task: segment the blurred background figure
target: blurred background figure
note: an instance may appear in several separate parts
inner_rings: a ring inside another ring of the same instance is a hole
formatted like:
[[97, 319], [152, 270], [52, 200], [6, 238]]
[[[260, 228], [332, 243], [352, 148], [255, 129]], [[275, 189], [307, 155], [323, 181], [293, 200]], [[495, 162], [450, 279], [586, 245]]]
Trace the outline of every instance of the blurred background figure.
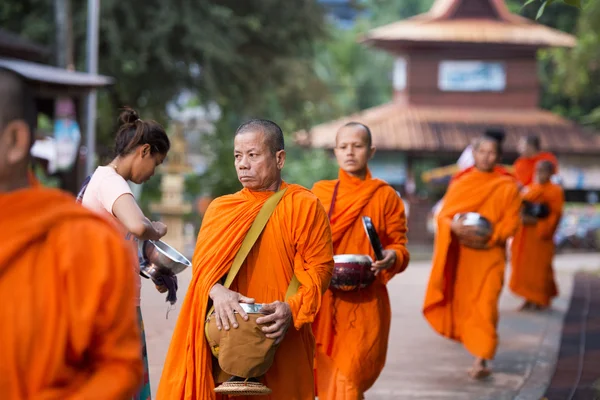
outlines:
[[140, 385], [142, 375], [141, 346], [134, 305], [134, 283], [130, 269], [134, 258], [122, 237], [109, 222], [78, 205], [73, 197], [58, 190], [42, 188], [28, 173], [30, 162], [30, 149], [37, 116], [33, 96], [24, 79], [13, 72], [0, 68], [0, 219], [2, 226], [0, 233], [0, 289], [4, 296], [0, 308], [2, 350], [0, 354], [0, 391], [3, 399], [82, 398], [125, 399], [133, 395]]

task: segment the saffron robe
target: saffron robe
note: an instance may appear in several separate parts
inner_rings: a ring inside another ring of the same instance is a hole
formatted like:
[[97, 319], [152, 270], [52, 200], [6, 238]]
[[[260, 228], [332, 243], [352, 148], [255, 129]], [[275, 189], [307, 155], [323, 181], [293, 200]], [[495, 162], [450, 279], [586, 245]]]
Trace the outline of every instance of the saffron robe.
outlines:
[[554, 174], [558, 173], [558, 161], [554, 154], [547, 152], [541, 152], [532, 157], [520, 157], [515, 161], [514, 166], [515, 176], [519, 183], [524, 186], [530, 185], [533, 181], [536, 164], [540, 161], [550, 161], [554, 165], [555, 169]]
[[130, 399], [142, 383], [141, 342], [133, 296], [134, 288], [131, 265], [134, 261], [133, 254], [112, 224], [77, 204], [73, 197], [57, 190], [41, 188], [32, 178], [33, 187], [0, 194], [0, 292], [4, 294], [0, 307], [0, 344], [0, 397], [5, 400], [30, 399], [50, 400], [79, 399]]
[[[474, 169], [456, 180], [450, 185], [444, 199], [443, 206], [438, 216], [432, 268], [423, 308], [424, 316], [436, 332], [448, 338], [461, 342], [470, 353], [477, 357], [492, 359], [496, 351], [497, 343], [498, 300], [502, 289], [506, 259], [505, 252], [505, 244], [507, 239], [515, 234], [520, 222], [519, 213], [521, 201], [516, 183], [514, 179], [496, 170], [488, 173]], [[451, 221], [456, 213], [478, 212], [489, 220], [493, 226], [493, 233], [488, 243], [488, 248], [481, 250], [474, 249], [461, 245], [451, 230]]]
[[553, 237], [561, 218], [564, 204], [564, 193], [560, 186], [549, 182], [545, 184], [533, 184], [526, 187], [522, 196], [524, 200], [536, 203], [545, 203], [549, 208], [550, 212], [547, 218], [539, 219], [535, 225], [521, 225], [513, 241], [511, 262], [512, 266], [511, 278], [509, 286], [512, 292], [528, 301], [541, 306], [548, 306], [552, 298], [557, 296], [558, 292], [554, 278], [552, 262], [554, 257], [555, 247]]
[[[326, 292], [321, 309], [313, 326], [317, 343], [317, 362], [316, 369], [318, 394], [320, 399], [341, 398], [342, 394], [329, 395], [323, 388], [323, 382], [330, 381], [338, 368], [344, 382], [354, 388], [348, 390], [362, 393], [371, 387], [379, 375], [385, 363], [391, 319], [391, 308], [386, 285], [392, 277], [406, 268], [409, 261], [409, 253], [406, 247], [407, 239], [406, 234], [407, 230], [404, 204], [394, 189], [382, 180], [372, 178], [369, 171], [364, 181], [339, 170], [339, 180], [323, 181], [316, 183], [312, 190], [321, 201], [326, 210], [330, 209], [334, 188], [339, 183], [335, 205], [330, 219], [335, 254], [367, 254], [375, 261], [374, 252], [362, 224], [362, 216], [370, 216], [384, 248], [396, 252], [396, 262], [390, 269], [380, 272], [375, 282], [368, 287], [355, 292], [343, 292], [330, 289]], [[331, 359], [318, 362], [323, 355]]]
[[[274, 392], [270, 395], [261, 397], [266, 400], [314, 400], [313, 356], [314, 352], [314, 339], [310, 327], [320, 306], [322, 297], [330, 282], [333, 266], [333, 252], [331, 242], [331, 232], [325, 211], [316, 197], [306, 189], [297, 185], [289, 185], [283, 182], [281, 188], [288, 188], [233, 282], [231, 289], [254, 299], [258, 303], [270, 303], [277, 300], [284, 301], [287, 289], [294, 273], [301, 284], [298, 292], [287, 300], [292, 312], [293, 323], [277, 350], [274, 362], [264, 378], [264, 383]], [[274, 192], [258, 192], [244, 189], [240, 192], [218, 198], [210, 204], [203, 221], [193, 258], [193, 276], [174, 331], [158, 390], [157, 399], [162, 400], [172, 399], [203, 400], [222, 398], [215, 395], [212, 371], [212, 356], [205, 335], [204, 328], [210, 289], [226, 275], [247, 232], [263, 204]]]

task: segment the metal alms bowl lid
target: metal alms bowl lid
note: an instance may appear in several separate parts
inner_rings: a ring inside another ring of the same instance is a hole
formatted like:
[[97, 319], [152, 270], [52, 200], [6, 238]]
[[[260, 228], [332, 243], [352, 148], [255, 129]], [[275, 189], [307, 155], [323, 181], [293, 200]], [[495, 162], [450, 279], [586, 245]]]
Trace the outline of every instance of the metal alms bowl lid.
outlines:
[[456, 214], [453, 219], [456, 220], [463, 218], [463, 223], [462, 221], [463, 226], [473, 226], [488, 229], [492, 228], [491, 224], [489, 220], [478, 213], [472, 212], [468, 212], [466, 213]]
[[240, 307], [247, 313], [256, 314], [265, 314], [265, 313], [261, 311], [261, 310], [264, 305], [263, 303], [255, 303], [251, 304], [245, 303], [239, 303]]
[[357, 254], [341, 254], [337, 255], [334, 255], [334, 263], [366, 263], [370, 264], [374, 262], [373, 261], [371, 257], [367, 255]]

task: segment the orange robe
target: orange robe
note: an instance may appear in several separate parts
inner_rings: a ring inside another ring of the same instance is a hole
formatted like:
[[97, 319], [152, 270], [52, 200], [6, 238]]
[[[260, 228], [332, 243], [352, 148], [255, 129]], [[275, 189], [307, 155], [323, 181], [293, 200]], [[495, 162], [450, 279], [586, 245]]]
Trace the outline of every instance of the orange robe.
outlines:
[[0, 397], [4, 400], [38, 399], [44, 400], [87, 399], [130, 399], [142, 383], [141, 343], [134, 301], [134, 283], [131, 266], [135, 259], [121, 236], [109, 222], [78, 205], [74, 198], [57, 190], [34, 187], [0, 194], [0, 292], [3, 296], [0, 305]]
[[555, 248], [553, 237], [560, 220], [564, 203], [564, 194], [561, 186], [551, 183], [542, 184], [534, 184], [527, 187], [522, 200], [547, 204], [550, 210], [549, 217], [541, 219], [534, 225], [522, 225], [515, 236], [512, 245], [512, 271], [510, 283], [511, 291], [531, 302], [541, 306], [548, 306], [552, 298], [558, 294], [554, 276], [552, 264]]
[[536, 164], [540, 161], [549, 161], [555, 166], [555, 173], [558, 173], [558, 160], [552, 153], [546, 152], [541, 152], [532, 157], [520, 157], [515, 161], [514, 166], [515, 176], [521, 185], [526, 186], [532, 183], [534, 177]]
[[[492, 359], [495, 353], [497, 342], [496, 328], [498, 319], [497, 303], [502, 289], [506, 259], [505, 254], [505, 241], [516, 232], [520, 222], [519, 215], [521, 201], [515, 180], [497, 171], [486, 173], [475, 169], [450, 184], [444, 199], [443, 206], [439, 213], [432, 268], [424, 303], [424, 315], [434, 330], [446, 337], [461, 342], [472, 355], [486, 359]], [[487, 250], [477, 250], [461, 245], [451, 231], [451, 221], [455, 214], [465, 212], [478, 212], [489, 220], [493, 225], [493, 233]]]
[[[406, 268], [409, 261], [406, 236], [407, 228], [403, 202], [392, 187], [382, 180], [372, 178], [369, 172], [364, 181], [351, 176], [340, 169], [339, 176], [339, 187], [331, 220], [334, 254], [368, 254], [375, 260], [375, 255], [362, 224], [362, 216], [370, 216], [384, 248], [395, 251], [397, 256], [396, 262], [390, 269], [383, 271], [371, 286], [356, 292], [341, 292], [330, 289], [326, 292], [321, 309], [313, 326], [317, 343], [317, 363], [316, 368], [318, 395], [320, 400], [343, 398], [362, 398], [362, 393], [371, 387], [379, 375], [385, 363], [391, 319], [391, 308], [386, 284], [392, 277]], [[326, 210], [330, 209], [334, 188], [338, 180], [317, 182], [312, 190], [322, 202]]]
[[[310, 326], [320, 306], [322, 296], [330, 282], [333, 265], [333, 254], [330, 228], [325, 211], [316, 197], [302, 186], [283, 184], [282, 188], [288, 188], [232, 284], [231, 289], [255, 299], [257, 303], [268, 303], [278, 300], [283, 301], [291, 278], [295, 274], [301, 284], [297, 293], [287, 300], [292, 310], [294, 329], [290, 328], [276, 353], [274, 363], [265, 376], [264, 382], [274, 393], [260, 398], [267, 400], [314, 400], [313, 362], [314, 340]], [[227, 273], [246, 234], [263, 204], [274, 192], [255, 192], [244, 189], [237, 193], [218, 198], [211, 203], [205, 215], [193, 258], [193, 276], [172, 338], [157, 395], [158, 400], [206, 400], [218, 398], [213, 390], [212, 357], [205, 335], [204, 328], [210, 289]]]
[[[514, 175], [504, 167], [500, 165], [496, 165], [493, 170], [499, 174], [500, 174], [514, 178]], [[452, 177], [450, 183], [458, 179], [464, 175], [469, 173], [475, 169], [475, 165], [470, 167], [464, 170], [457, 173], [453, 176]]]

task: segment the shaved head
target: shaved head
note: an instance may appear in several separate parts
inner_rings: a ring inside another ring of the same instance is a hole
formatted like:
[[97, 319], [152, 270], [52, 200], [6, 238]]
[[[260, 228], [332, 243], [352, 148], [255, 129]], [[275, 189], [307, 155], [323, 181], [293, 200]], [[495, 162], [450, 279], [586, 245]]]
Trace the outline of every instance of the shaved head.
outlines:
[[543, 171], [550, 174], [554, 174], [555, 172], [555, 166], [551, 161], [545, 160], [541, 160], [543, 161], [539, 161], [536, 165], [537, 170], [539, 171]]
[[534, 135], [529, 135], [525, 137], [525, 143], [529, 146], [531, 146], [534, 150], [539, 151], [541, 150], [540, 138], [538, 136]]
[[12, 71], [0, 67], [0, 132], [3, 132], [9, 123], [18, 120], [24, 121], [29, 127], [32, 138], [36, 128], [37, 115], [34, 98], [29, 87], [21, 76]]
[[336, 143], [337, 141], [337, 136], [344, 128], [357, 128], [363, 130], [365, 135], [365, 141], [366, 145], [370, 148], [372, 145], [372, 134], [370, 128], [366, 125], [359, 122], [348, 122], [339, 130], [337, 135], [336, 134]]
[[496, 138], [486, 135], [482, 135], [474, 140], [473, 143], [473, 147], [474, 149], [478, 149], [482, 143], [492, 143], [495, 145], [497, 153], [500, 154], [502, 153], [502, 148], [501, 144], [502, 142]]
[[29, 186], [27, 175], [31, 149], [36, 123], [36, 116], [35, 103], [29, 87], [21, 76], [9, 70], [0, 68], [0, 193], [8, 192]]
[[550, 182], [552, 176], [555, 172], [555, 165], [551, 161], [543, 160], [536, 163], [535, 168], [535, 180], [539, 183], [544, 184]]
[[238, 127], [235, 133], [235, 136], [246, 133], [253, 132], [253, 133], [260, 132], [264, 134], [268, 147], [274, 156], [279, 151], [284, 149], [284, 136], [281, 128], [277, 124], [272, 121], [264, 119], [253, 119], [244, 123]]
[[479, 170], [485, 172], [491, 172], [499, 160], [502, 153], [501, 142], [496, 138], [485, 134], [477, 138], [473, 143], [473, 154], [475, 167]]

